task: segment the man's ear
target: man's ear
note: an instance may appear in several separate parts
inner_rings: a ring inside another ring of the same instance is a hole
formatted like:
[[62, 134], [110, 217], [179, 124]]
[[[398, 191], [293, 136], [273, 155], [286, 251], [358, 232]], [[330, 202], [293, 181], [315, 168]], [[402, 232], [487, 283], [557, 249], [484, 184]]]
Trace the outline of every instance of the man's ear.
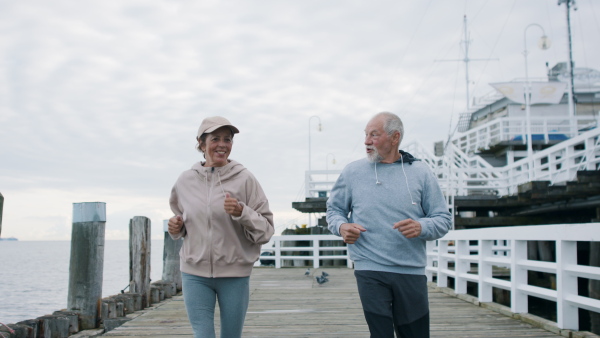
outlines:
[[400, 141], [400, 133], [397, 131], [396, 131], [393, 136], [393, 139], [394, 145], [398, 145]]

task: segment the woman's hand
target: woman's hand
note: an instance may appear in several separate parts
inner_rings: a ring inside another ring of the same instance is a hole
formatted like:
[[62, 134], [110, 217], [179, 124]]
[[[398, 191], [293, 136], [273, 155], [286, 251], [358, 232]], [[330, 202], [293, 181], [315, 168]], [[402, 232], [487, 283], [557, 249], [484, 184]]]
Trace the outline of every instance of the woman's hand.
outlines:
[[168, 226], [168, 232], [171, 234], [175, 235], [180, 233], [183, 226], [183, 221], [181, 215], [176, 215], [169, 219]]
[[224, 203], [224, 208], [226, 212], [227, 213], [231, 215], [236, 217], [240, 217], [242, 214], [243, 209], [243, 205], [239, 203], [237, 199], [230, 197], [229, 193], [226, 193], [226, 197]]

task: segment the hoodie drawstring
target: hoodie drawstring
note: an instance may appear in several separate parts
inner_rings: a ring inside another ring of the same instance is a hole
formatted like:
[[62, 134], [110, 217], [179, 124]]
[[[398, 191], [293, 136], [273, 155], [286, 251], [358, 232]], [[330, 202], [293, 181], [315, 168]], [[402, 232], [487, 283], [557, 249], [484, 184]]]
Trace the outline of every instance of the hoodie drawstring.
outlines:
[[217, 172], [218, 182], [219, 180], [219, 185], [222, 191], [224, 198], [226, 198], [226, 194], [222, 185], [221, 179], [220, 176], [220, 172], [219, 170], [215, 171]]
[[[403, 153], [400, 158], [402, 171], [405, 178], [405, 182], [411, 201], [412, 206], [413, 205], [417, 205], [416, 204], [413, 199], [410, 189], [407, 176], [404, 168]], [[381, 185], [381, 183], [378, 179], [377, 166], [377, 162], [374, 162], [374, 166], [376, 181], [376, 185]], [[408, 162], [412, 165], [411, 161]]]

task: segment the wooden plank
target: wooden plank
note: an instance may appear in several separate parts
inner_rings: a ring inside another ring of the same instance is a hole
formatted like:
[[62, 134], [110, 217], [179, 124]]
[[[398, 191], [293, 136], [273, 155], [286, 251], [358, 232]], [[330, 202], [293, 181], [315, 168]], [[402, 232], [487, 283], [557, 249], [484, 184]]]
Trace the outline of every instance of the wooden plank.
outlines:
[[[311, 276], [304, 276], [305, 268], [255, 268], [250, 281], [250, 302], [242, 337], [369, 337], [369, 332], [363, 314], [356, 284], [352, 269], [343, 268], [311, 269]], [[431, 337], [559, 337], [550, 332], [472, 304], [430, 288]], [[192, 337], [192, 331], [188, 321], [182, 296], [179, 295], [171, 299], [157, 304], [115, 330], [108, 332], [104, 336], [123, 337]], [[313, 277], [320, 275], [323, 271], [327, 271], [329, 282], [319, 285]], [[217, 308], [216, 325], [219, 332], [219, 317]]]

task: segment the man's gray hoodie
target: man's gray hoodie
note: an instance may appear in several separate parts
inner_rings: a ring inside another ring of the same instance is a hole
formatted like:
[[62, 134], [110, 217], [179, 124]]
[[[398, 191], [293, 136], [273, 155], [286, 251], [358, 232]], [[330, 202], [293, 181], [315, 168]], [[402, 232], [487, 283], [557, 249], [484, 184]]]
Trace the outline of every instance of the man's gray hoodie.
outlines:
[[[348, 244], [350, 257], [354, 262], [356, 270], [368, 270], [421, 275], [425, 273], [426, 257], [426, 241], [441, 238], [451, 229], [451, 215], [436, 178], [427, 165], [406, 152], [400, 151], [402, 157], [397, 162], [389, 164], [370, 162], [366, 159], [355, 161], [346, 166], [333, 187], [327, 203], [327, 225], [333, 234], [340, 236], [339, 227], [344, 223], [357, 223], [367, 229], [354, 244]], [[394, 223], [410, 218], [417, 221], [422, 225], [422, 232], [417, 238], [406, 239], [397, 229], [393, 229]]]

